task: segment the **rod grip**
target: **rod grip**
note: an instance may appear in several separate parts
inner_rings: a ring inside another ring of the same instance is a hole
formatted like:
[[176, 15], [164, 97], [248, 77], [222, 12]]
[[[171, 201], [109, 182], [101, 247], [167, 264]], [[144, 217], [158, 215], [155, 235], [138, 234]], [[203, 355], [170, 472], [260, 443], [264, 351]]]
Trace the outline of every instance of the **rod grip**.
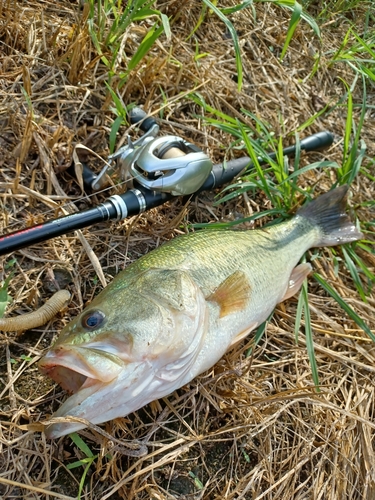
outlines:
[[305, 138], [301, 140], [300, 145], [301, 149], [305, 151], [319, 151], [327, 148], [332, 145], [333, 141], [334, 141], [334, 137], [332, 133], [328, 131], [322, 131]]

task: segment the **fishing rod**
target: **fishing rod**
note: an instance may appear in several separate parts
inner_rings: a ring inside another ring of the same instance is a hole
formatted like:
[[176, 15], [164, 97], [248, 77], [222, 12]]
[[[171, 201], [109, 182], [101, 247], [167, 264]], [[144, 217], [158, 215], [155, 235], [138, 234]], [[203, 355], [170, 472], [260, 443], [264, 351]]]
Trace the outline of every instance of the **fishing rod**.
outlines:
[[[160, 128], [154, 118], [150, 117], [141, 108], [135, 107], [129, 114], [130, 123], [139, 125], [144, 134], [134, 142], [128, 136], [128, 143], [109, 157], [106, 165], [99, 174], [95, 174], [87, 165], [82, 164], [82, 177], [85, 188], [94, 192], [100, 191], [108, 182], [108, 178], [116, 170], [120, 170], [122, 178], [128, 182], [132, 181], [132, 187], [123, 194], [110, 196], [107, 200], [94, 207], [70, 214], [0, 236], [0, 256], [40, 242], [84, 228], [100, 222], [112, 220], [122, 220], [163, 204], [167, 201], [177, 196], [194, 195], [206, 190], [212, 190], [230, 182], [240, 174], [245, 173], [253, 167], [251, 159], [246, 156], [223, 163], [213, 165], [208, 156], [197, 146], [177, 136], [169, 136], [157, 137]], [[300, 140], [299, 148], [305, 151], [317, 151], [329, 147], [333, 142], [333, 135], [326, 130]], [[293, 145], [283, 149], [283, 155], [292, 156], [298, 147]], [[268, 159], [276, 159], [276, 153], [268, 153]], [[266, 160], [259, 158], [259, 164], [267, 164]]]

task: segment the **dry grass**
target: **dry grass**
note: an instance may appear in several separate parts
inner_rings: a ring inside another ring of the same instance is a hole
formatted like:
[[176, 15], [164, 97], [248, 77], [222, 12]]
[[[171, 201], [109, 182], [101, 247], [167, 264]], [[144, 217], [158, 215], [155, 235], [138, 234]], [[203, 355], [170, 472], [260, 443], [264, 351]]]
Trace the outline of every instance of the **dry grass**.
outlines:
[[[354, 500], [375, 498], [374, 419], [375, 347], [312, 280], [309, 290], [316, 352], [322, 391], [315, 393], [302, 330], [297, 346], [293, 337], [296, 299], [279, 307], [253, 357], [246, 357], [252, 339], [237, 346], [208, 372], [170, 396], [129, 416], [103, 425], [106, 432], [119, 439], [141, 440], [149, 448], [146, 456], [130, 457], [110, 449], [111, 441], [94, 431], [84, 439], [97, 457], [89, 471], [82, 497], [89, 499], [243, 499]], [[79, 141], [105, 157], [108, 152], [108, 134], [114, 117], [105, 85], [106, 70], [94, 51], [85, 23], [87, 12], [74, 1], [1, 1], [0, 6], [0, 178], [1, 227], [8, 231], [58, 215], [60, 206], [73, 201], [79, 209], [105, 199], [105, 194], [83, 199], [79, 187], [64, 170], [70, 165], [74, 146]], [[41, 434], [21, 427], [46, 420], [66, 395], [38, 373], [35, 364], [61, 327], [102, 288], [96, 274], [106, 283], [125, 265], [179, 232], [188, 221], [229, 220], [234, 214], [263, 209], [264, 200], [239, 199], [222, 207], [213, 207], [211, 194], [204, 194], [184, 211], [179, 200], [137, 218], [83, 230], [85, 245], [76, 233], [25, 249], [2, 260], [2, 278], [10, 274], [6, 264], [15, 256], [10, 292], [14, 299], [6, 314], [34, 310], [53, 293], [53, 275], [75, 295], [67, 311], [46, 327], [19, 336], [0, 333], [0, 496], [9, 499], [76, 498], [83, 467], [68, 471], [65, 465], [85, 456], [67, 437], [51, 443]], [[347, 66], [322, 64], [315, 77], [308, 79], [319, 44], [308, 29], [299, 27], [283, 64], [278, 59], [288, 24], [288, 16], [270, 5], [256, 5], [256, 24], [249, 9], [232, 16], [241, 38], [245, 81], [242, 93], [237, 93], [233, 48], [222, 24], [210, 14], [197, 32], [200, 52], [209, 54], [195, 62], [195, 46], [188, 36], [200, 17], [200, 1], [178, 1], [160, 2], [160, 8], [173, 17], [171, 42], [159, 41], [121, 90], [124, 103], [139, 103], [156, 114], [163, 106], [162, 132], [179, 134], [202, 147], [216, 161], [221, 161], [230, 138], [217, 129], [205, 127], [196, 115], [203, 112], [184, 95], [197, 88], [211, 106], [237, 118], [242, 106], [272, 125], [276, 135], [285, 135], [345, 91], [338, 77], [353, 78]], [[374, 297], [362, 304], [346, 271], [335, 275], [330, 253], [323, 250], [314, 265], [374, 330]], [[314, 122], [308, 133], [326, 128], [343, 138], [345, 125], [345, 108], [337, 108], [333, 113]], [[323, 29], [323, 48], [338, 47], [347, 27], [339, 25]], [[375, 192], [369, 180], [360, 175], [353, 186], [355, 200], [372, 200]], [[147, 23], [130, 29], [125, 46], [128, 55], [147, 28]], [[306, 184], [319, 181], [324, 191], [335, 177], [332, 172], [305, 175]], [[370, 148], [374, 148], [374, 115], [368, 114], [363, 136]], [[340, 162], [342, 144], [338, 141], [325, 155]], [[302, 160], [305, 164], [323, 156], [316, 153]], [[374, 215], [362, 208], [363, 221]], [[127, 63], [118, 59], [118, 72]], [[92, 250], [98, 258], [94, 268]], [[374, 259], [366, 263], [374, 270]], [[22, 87], [31, 98], [28, 104]]]

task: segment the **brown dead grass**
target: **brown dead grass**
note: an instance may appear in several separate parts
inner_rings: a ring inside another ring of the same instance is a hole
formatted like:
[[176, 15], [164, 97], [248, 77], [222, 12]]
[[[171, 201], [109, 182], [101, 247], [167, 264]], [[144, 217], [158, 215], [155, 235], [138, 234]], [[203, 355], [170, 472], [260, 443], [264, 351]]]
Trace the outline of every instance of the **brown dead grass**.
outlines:
[[[94, 500], [117, 499], [299, 499], [371, 499], [375, 498], [374, 405], [375, 347], [313, 281], [309, 289], [317, 359], [322, 390], [318, 395], [314, 389], [302, 330], [297, 346], [293, 337], [296, 300], [280, 306], [252, 357], [246, 357], [252, 339], [237, 346], [209, 371], [175, 393], [123, 419], [104, 424], [104, 430], [119, 440], [141, 440], [149, 448], [145, 457], [129, 457], [111, 449], [109, 440], [94, 431], [84, 438], [98, 458], [90, 469], [83, 496]], [[7, 262], [16, 257], [10, 291], [14, 300], [7, 310], [8, 316], [37, 308], [53, 292], [52, 274], [75, 295], [67, 311], [46, 327], [20, 336], [0, 334], [0, 496], [9, 499], [76, 498], [83, 469], [66, 470], [67, 464], [85, 456], [66, 438], [50, 443], [42, 434], [21, 427], [46, 420], [66, 395], [38, 373], [35, 364], [65, 322], [75, 315], [116, 273], [133, 260], [180, 232], [180, 222], [222, 220], [265, 208], [263, 199], [242, 198], [218, 208], [212, 206], [212, 194], [203, 194], [184, 210], [179, 200], [124, 222], [101, 225], [24, 249], [2, 260], [2, 277], [8, 276]], [[8, 231], [62, 214], [57, 208], [73, 201], [79, 209], [105, 199], [105, 194], [83, 199], [79, 186], [63, 171], [70, 165], [74, 146], [79, 141], [104, 157], [108, 152], [108, 135], [113, 118], [105, 85], [105, 70], [92, 47], [79, 3], [67, 0], [14, 2], [5, 0], [0, 3], [0, 166], [1, 227]], [[215, 161], [221, 161], [230, 138], [218, 130], [205, 127], [196, 115], [203, 112], [183, 96], [197, 87], [210, 105], [240, 119], [242, 106], [272, 125], [276, 135], [286, 135], [326, 104], [345, 93], [338, 76], [353, 79], [347, 66], [327, 66], [324, 59], [317, 75], [308, 79], [319, 44], [306, 26], [299, 27], [283, 64], [278, 59], [288, 24], [288, 15], [269, 5], [256, 5], [256, 23], [250, 10], [232, 16], [242, 42], [245, 86], [240, 94], [236, 89], [234, 55], [223, 25], [210, 14], [197, 32], [200, 52], [210, 54], [195, 62], [195, 44], [186, 38], [199, 19], [201, 2], [160, 2], [160, 8], [174, 19], [172, 42], [159, 41], [121, 91], [125, 103], [137, 102], [155, 114], [163, 107], [162, 132], [179, 134], [201, 146]], [[329, 251], [322, 251], [314, 265], [374, 330], [374, 297], [362, 304], [346, 271], [335, 275]], [[336, 134], [337, 142], [324, 156], [340, 162], [346, 110], [340, 108], [318, 120], [305, 132], [310, 133], [327, 128]], [[347, 27], [340, 24], [323, 29], [323, 49], [338, 47]], [[353, 188], [355, 200], [373, 200], [373, 187], [365, 177], [359, 177]], [[306, 174], [303, 183], [319, 182], [324, 192], [334, 180], [334, 172]], [[142, 25], [130, 29], [126, 50], [129, 55], [147, 27]], [[363, 137], [374, 154], [374, 117], [369, 113]], [[323, 156], [316, 153], [302, 160], [305, 164]], [[30, 95], [32, 107], [28, 105], [21, 87]], [[363, 221], [374, 216], [362, 209]], [[118, 60], [118, 69], [125, 67], [126, 61]]]

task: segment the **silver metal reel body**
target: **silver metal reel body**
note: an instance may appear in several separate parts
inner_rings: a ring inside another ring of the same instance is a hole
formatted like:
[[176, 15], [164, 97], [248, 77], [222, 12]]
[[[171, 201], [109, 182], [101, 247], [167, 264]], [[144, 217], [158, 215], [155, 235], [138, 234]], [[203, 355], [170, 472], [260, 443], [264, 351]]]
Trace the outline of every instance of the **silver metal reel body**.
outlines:
[[[93, 182], [92, 189], [96, 191], [102, 188], [106, 180], [106, 176], [112, 174], [118, 167], [120, 171], [122, 180], [126, 181], [128, 188], [132, 188], [132, 180], [136, 180], [142, 186], [152, 191], [170, 193], [175, 196], [192, 194], [202, 186], [212, 170], [212, 163], [208, 156], [199, 148], [193, 144], [177, 136], [166, 136], [157, 138], [159, 128], [156, 123], [141, 137], [133, 142], [128, 135], [128, 143], [108, 158], [108, 163]], [[116, 167], [112, 164], [117, 161]]]
[[212, 163], [206, 154], [193, 144], [188, 142], [177, 136], [166, 136], [157, 138], [148, 137], [141, 146], [132, 150], [127, 150], [119, 159], [122, 178], [126, 181], [129, 177], [135, 179], [138, 183], [152, 191], [170, 193], [175, 196], [192, 194], [202, 186], [212, 170]]

